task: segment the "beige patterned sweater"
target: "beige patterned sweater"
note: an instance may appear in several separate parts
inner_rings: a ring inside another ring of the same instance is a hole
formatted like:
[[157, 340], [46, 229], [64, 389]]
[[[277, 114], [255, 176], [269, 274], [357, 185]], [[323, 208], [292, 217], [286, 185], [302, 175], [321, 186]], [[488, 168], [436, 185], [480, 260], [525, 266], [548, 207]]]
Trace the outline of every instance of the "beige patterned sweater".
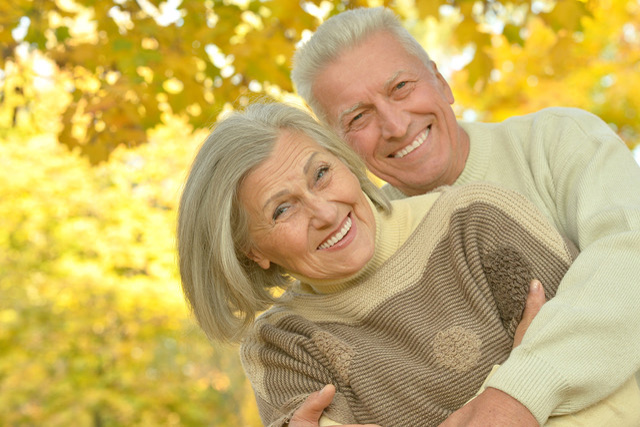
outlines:
[[437, 425], [474, 395], [494, 364], [503, 362], [511, 351], [513, 335], [523, 309], [529, 282], [534, 277], [542, 280], [548, 297], [552, 296], [575, 254], [562, 238], [523, 196], [485, 184], [448, 188], [442, 192], [394, 202], [392, 216], [376, 215], [376, 253], [364, 270], [356, 276], [321, 287], [303, 278], [284, 295], [282, 301], [258, 318], [250, 335], [243, 341], [241, 352], [244, 368], [253, 386], [263, 422], [267, 425], [283, 425], [309, 394], [331, 382], [338, 392], [325, 416], [342, 423], [375, 423], [385, 426], [408, 425]]

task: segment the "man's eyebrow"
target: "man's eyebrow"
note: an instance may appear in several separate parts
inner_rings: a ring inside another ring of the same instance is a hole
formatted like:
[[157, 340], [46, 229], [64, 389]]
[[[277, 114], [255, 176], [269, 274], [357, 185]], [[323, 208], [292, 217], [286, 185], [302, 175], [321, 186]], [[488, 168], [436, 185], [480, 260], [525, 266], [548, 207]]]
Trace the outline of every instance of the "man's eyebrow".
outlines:
[[[263, 206], [263, 210], [266, 210], [267, 206], [274, 200], [279, 198], [285, 195], [290, 191], [287, 190], [282, 190], [277, 193], [269, 198], [264, 204]], [[320, 153], [318, 152], [313, 152], [309, 157], [303, 168], [303, 173], [306, 175], [311, 167], [313, 162], [314, 157], [318, 154]]]
[[[350, 114], [356, 110], [362, 107], [363, 103], [360, 102], [342, 112], [338, 117], [338, 123], [342, 123], [344, 117]], [[385, 81], [383, 86], [385, 93], [394, 82], [400, 74], [404, 73], [404, 70], [398, 70], [392, 77]]]
[[344, 117], [350, 114], [361, 107], [363, 104], [360, 102], [342, 112], [338, 117], [338, 123], [342, 123]]
[[394, 82], [400, 74], [404, 73], [404, 70], [399, 70], [390, 78], [384, 83], [384, 88], [386, 92], [392, 84], [393, 85]]

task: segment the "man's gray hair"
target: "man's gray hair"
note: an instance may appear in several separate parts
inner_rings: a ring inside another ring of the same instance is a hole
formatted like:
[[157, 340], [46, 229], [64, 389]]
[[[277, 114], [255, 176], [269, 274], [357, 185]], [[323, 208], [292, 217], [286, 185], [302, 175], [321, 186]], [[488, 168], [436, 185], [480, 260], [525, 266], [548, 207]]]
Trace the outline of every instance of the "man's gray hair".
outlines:
[[382, 32], [387, 32], [394, 36], [408, 53], [418, 58], [427, 66], [430, 62], [430, 58], [424, 49], [414, 37], [403, 27], [395, 14], [389, 9], [382, 7], [374, 8], [358, 8], [346, 11], [332, 17], [320, 25], [311, 38], [297, 49], [294, 55], [291, 77], [298, 94], [306, 101], [317, 116], [326, 122], [326, 113], [313, 94], [313, 87], [318, 76], [324, 69], [348, 50], [353, 49], [373, 35]]

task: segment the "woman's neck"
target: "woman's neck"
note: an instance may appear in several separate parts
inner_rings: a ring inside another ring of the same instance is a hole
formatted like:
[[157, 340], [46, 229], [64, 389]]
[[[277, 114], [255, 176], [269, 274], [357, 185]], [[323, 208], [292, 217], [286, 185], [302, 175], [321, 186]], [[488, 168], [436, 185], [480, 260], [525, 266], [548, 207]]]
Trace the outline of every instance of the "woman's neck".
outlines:
[[378, 211], [373, 203], [369, 201], [371, 207], [373, 211], [376, 225], [375, 249], [373, 255], [365, 267], [355, 274], [344, 278], [330, 280], [314, 279], [296, 274], [291, 274], [294, 278], [298, 279], [300, 283], [297, 290], [304, 293], [311, 293], [324, 294], [338, 292], [365, 280], [379, 269], [382, 264], [388, 259], [401, 247], [430, 208], [437, 195], [427, 195], [392, 202], [393, 208], [391, 214], [385, 214]]

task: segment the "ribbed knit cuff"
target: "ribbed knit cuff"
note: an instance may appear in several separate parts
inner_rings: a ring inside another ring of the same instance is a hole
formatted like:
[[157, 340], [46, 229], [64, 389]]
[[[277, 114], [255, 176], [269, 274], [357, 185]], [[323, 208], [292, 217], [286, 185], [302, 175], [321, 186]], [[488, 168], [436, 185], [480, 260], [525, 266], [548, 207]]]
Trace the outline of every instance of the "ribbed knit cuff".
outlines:
[[486, 387], [496, 388], [508, 394], [528, 408], [540, 424], [544, 425], [554, 409], [558, 407], [569, 388], [566, 381], [551, 365], [537, 357], [525, 351], [514, 351], [511, 355], [501, 366], [486, 383]]

